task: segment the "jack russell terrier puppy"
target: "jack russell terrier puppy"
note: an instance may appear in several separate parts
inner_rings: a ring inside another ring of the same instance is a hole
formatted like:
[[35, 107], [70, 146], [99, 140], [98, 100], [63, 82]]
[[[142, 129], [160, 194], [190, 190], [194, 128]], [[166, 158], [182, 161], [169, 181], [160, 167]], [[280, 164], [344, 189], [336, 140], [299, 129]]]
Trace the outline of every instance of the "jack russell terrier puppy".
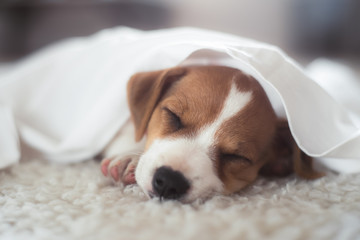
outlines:
[[148, 196], [163, 199], [174, 199], [184, 202], [190, 202], [198, 198], [203, 199], [215, 194], [230, 194], [238, 191], [251, 183], [256, 179], [259, 172], [269, 176], [285, 176], [294, 172], [301, 177], [308, 179], [314, 179], [323, 175], [312, 169], [312, 159], [301, 152], [293, 140], [286, 121], [278, 119], [265, 92], [256, 79], [236, 69], [220, 66], [188, 66], [167, 69], [160, 71], [140, 73], [136, 74], [130, 79], [127, 90], [131, 119], [120, 131], [103, 153], [105, 157], [102, 161], [101, 168], [103, 174], [124, 185], [137, 183]]

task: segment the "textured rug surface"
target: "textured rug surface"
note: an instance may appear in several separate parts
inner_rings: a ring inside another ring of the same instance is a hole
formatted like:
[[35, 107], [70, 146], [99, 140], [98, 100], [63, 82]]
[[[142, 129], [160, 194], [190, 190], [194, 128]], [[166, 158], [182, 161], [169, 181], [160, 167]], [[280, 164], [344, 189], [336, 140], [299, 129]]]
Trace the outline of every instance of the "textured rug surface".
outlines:
[[203, 203], [199, 202], [184, 205], [177, 202], [160, 202], [156, 199], [148, 200], [137, 186], [131, 186], [123, 189], [114, 185], [100, 174], [98, 163], [93, 161], [69, 165], [58, 165], [36, 160], [22, 162], [18, 165], [0, 172], [0, 239], [154, 239], [158, 240], [169, 239], [335, 239], [360, 239], [360, 175], [338, 175], [330, 173], [324, 178], [314, 181], [306, 181], [291, 177], [279, 180], [271, 180], [260, 178], [255, 184], [238, 194], [231, 196], [216, 196]]

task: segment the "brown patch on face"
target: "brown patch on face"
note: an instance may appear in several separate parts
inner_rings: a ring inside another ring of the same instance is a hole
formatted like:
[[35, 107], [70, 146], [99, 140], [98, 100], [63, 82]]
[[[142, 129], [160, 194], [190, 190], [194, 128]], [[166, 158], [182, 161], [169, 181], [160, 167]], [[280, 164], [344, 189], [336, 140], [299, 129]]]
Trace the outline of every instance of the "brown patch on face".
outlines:
[[135, 138], [137, 142], [142, 139], [146, 131], [148, 124], [153, 112], [159, 101], [161, 97], [173, 83], [179, 80], [182, 76], [186, 74], [186, 68], [171, 68], [163, 70], [152, 72], [144, 72], [138, 73], [132, 76], [127, 85], [127, 94], [128, 102], [132, 120], [135, 126]]
[[[167, 92], [162, 98], [160, 102], [154, 111], [149, 123], [147, 134], [147, 139], [146, 150], [155, 139], [167, 137], [191, 137], [196, 135], [202, 127], [214, 121], [221, 111], [229, 91], [233, 77], [238, 71], [230, 68], [215, 66], [201, 66], [196, 67], [188, 67], [186, 75], [181, 80], [173, 84]], [[172, 124], [174, 120], [174, 115], [178, 117], [181, 122], [181, 128], [176, 130], [176, 124]]]
[[264, 91], [258, 82], [251, 77], [240, 73], [235, 79], [239, 92], [252, 91], [252, 98], [249, 104], [237, 114], [222, 125], [216, 134], [216, 138], [217, 142], [215, 147], [216, 157], [216, 163], [218, 174], [224, 184], [226, 193], [236, 192], [256, 179], [259, 169], [263, 166], [264, 162], [262, 156], [269, 146], [274, 135], [276, 123], [276, 117], [271, 105]]

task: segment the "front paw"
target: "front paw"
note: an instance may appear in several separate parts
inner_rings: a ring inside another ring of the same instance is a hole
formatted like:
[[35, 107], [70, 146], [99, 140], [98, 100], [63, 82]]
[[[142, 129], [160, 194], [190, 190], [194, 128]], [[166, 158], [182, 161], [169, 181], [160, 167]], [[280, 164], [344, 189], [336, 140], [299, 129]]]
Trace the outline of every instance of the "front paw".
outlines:
[[125, 156], [117, 156], [110, 158], [106, 158], [102, 160], [101, 165], [101, 170], [104, 176], [106, 176], [112, 178], [115, 182], [119, 182], [123, 184], [124, 186], [137, 183], [136, 182], [135, 177], [135, 171], [139, 158], [139, 156], [133, 155], [129, 155]]

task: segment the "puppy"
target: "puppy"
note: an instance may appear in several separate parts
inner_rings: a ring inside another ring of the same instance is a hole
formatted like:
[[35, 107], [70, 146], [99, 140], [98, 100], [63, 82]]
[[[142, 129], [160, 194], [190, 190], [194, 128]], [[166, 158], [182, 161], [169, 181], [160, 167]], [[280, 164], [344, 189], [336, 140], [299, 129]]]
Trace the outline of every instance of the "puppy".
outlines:
[[261, 85], [252, 77], [236, 69], [220, 66], [188, 66], [167, 69], [160, 71], [140, 73], [133, 75], [128, 84], [128, 102], [132, 118], [121, 130], [104, 152], [105, 157], [101, 164], [103, 174], [125, 185], [137, 183], [148, 196], [163, 199], [174, 199], [184, 202], [190, 202], [199, 198], [203, 199], [215, 194], [228, 194], [236, 192], [253, 182], [260, 172], [268, 176], [286, 176], [295, 171], [298, 175], [307, 179], [319, 178], [322, 174], [313, 170], [311, 158], [302, 153], [293, 140], [286, 122], [278, 119]]

